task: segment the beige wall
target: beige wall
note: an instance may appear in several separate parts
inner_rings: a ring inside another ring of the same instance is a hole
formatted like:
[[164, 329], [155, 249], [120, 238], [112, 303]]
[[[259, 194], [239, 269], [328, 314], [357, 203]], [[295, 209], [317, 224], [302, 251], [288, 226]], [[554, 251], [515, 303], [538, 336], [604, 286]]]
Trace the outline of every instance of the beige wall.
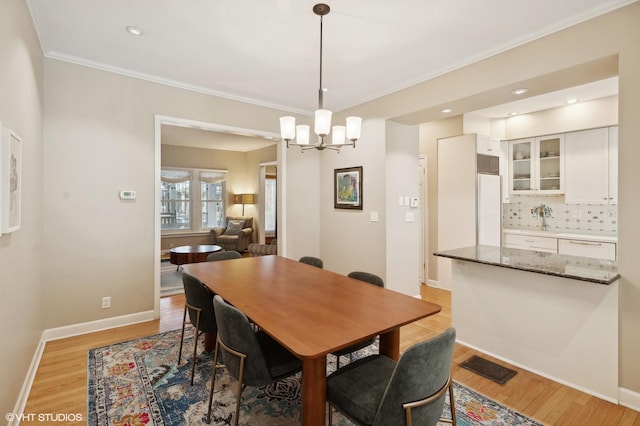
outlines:
[[0, 389], [0, 413], [14, 412], [14, 407], [42, 332], [44, 320], [44, 309], [48, 304], [43, 297], [44, 286], [41, 280], [42, 259], [46, 256], [42, 245], [42, 56], [25, 1], [0, 0], [0, 92], [0, 122], [21, 137], [23, 146], [22, 157], [22, 228], [18, 231], [0, 236], [0, 334], [3, 340], [0, 356], [0, 375], [2, 382]]

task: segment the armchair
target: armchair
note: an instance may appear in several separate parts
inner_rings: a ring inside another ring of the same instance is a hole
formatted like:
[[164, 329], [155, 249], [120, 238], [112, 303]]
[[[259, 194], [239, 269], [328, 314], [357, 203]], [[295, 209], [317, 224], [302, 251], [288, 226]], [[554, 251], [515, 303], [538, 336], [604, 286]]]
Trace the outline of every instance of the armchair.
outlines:
[[214, 228], [210, 231], [212, 244], [221, 246], [224, 250], [232, 250], [242, 252], [246, 250], [251, 241], [253, 230], [253, 217], [228, 217], [226, 219], [226, 227]]

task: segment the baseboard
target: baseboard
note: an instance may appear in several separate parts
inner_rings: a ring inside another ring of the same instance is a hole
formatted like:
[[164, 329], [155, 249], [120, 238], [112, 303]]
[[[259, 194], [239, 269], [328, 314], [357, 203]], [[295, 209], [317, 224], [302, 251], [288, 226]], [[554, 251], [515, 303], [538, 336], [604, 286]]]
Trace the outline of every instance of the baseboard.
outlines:
[[26, 405], [35, 376], [45, 347], [46, 341], [41, 337], [38, 345], [35, 351], [20, 392], [12, 413], [15, 416], [8, 422], [8, 426], [18, 426]]
[[43, 354], [46, 342], [108, 329], [149, 321], [154, 319], [154, 310], [142, 312], [99, 320], [76, 324], [44, 330], [31, 362], [13, 412], [13, 418], [8, 423], [9, 426], [18, 426], [23, 415], [24, 411], [39, 364]]
[[44, 330], [43, 334], [43, 338], [45, 342], [89, 333], [138, 323], [153, 320], [154, 318], [154, 310], [142, 312], [114, 317], [66, 326]]
[[640, 393], [624, 388], [619, 388], [619, 401], [620, 405], [624, 406], [633, 410], [640, 412]]
[[439, 281], [433, 280], [427, 280], [426, 286], [427, 285], [430, 287], [436, 288], [444, 290], [451, 292], [451, 289], [449, 288], [444, 287], [440, 286]]

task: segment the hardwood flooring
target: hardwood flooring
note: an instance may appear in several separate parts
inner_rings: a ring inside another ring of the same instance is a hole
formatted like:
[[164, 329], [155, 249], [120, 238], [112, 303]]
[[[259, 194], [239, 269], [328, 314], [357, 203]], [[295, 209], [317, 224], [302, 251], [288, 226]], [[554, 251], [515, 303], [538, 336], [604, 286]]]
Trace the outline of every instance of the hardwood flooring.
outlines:
[[[161, 298], [161, 319], [114, 329], [53, 341], [47, 343], [25, 409], [24, 414], [57, 413], [81, 413], [86, 424], [87, 392], [87, 351], [92, 348], [180, 328], [184, 304], [184, 295]], [[542, 423], [550, 425], [567, 425], [594, 426], [609, 425], [640, 426], [640, 413], [599, 399], [484, 355], [488, 359], [516, 370], [518, 374], [504, 385], [499, 385], [460, 367], [459, 364], [477, 352], [461, 345], [456, 345], [452, 369], [454, 380]], [[415, 343], [438, 334], [451, 325], [451, 309], [450, 292], [423, 286], [421, 290], [423, 298], [441, 305], [444, 309], [439, 314], [401, 328], [401, 351]], [[36, 422], [22, 421], [23, 425], [36, 424]]]

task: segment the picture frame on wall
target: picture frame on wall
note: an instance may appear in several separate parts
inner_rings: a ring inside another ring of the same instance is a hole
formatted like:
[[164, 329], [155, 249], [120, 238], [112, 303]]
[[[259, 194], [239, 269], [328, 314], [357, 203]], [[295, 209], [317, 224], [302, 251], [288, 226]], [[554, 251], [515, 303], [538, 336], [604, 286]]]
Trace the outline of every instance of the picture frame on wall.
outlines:
[[344, 209], [363, 210], [363, 166], [334, 169], [334, 209]]
[[14, 232], [21, 228], [21, 198], [22, 176], [22, 139], [12, 131], [6, 128], [1, 128], [0, 165], [0, 227], [2, 234]]

